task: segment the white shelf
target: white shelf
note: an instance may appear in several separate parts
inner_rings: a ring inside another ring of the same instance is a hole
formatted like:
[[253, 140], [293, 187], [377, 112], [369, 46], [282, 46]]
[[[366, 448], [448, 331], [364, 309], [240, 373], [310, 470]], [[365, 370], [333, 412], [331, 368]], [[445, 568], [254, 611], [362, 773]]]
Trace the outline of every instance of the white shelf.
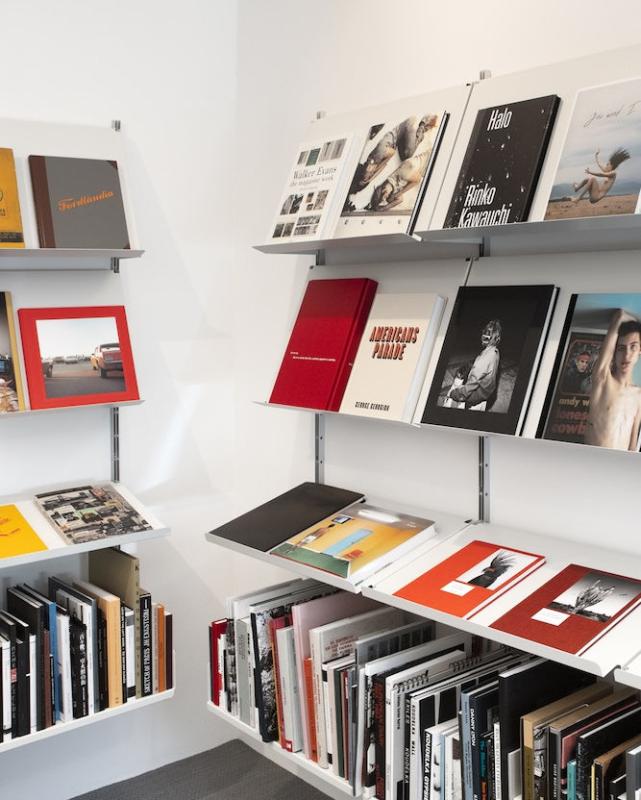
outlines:
[[143, 698], [131, 700], [120, 706], [104, 710], [69, 722], [61, 723], [31, 734], [0, 743], [0, 754], [19, 747], [41, 741], [57, 735], [61, 734], [126, 713], [135, 711], [143, 707], [167, 700], [174, 696], [174, 689], [172, 689]]
[[614, 671], [614, 678], [616, 682], [629, 686], [641, 691], [641, 653], [639, 653], [625, 665], [619, 668]]
[[263, 742], [259, 732], [208, 700], [207, 709], [216, 716], [236, 728], [246, 741], [258, 752], [314, 786], [336, 798], [342, 798], [346, 796], [353, 796], [352, 788], [346, 780], [338, 777], [331, 770], [320, 767], [300, 753], [292, 753], [283, 749], [278, 742]]
[[0, 420], [26, 416], [27, 415], [48, 413], [57, 412], [67, 412], [71, 410], [75, 410], [89, 408], [117, 408], [127, 406], [139, 405], [145, 401], [139, 398], [138, 400], [129, 400], [106, 403], [92, 403], [40, 409], [27, 409], [20, 411], [0, 413]]
[[145, 250], [121, 249], [110, 250], [100, 249], [38, 248], [0, 248], [0, 271], [12, 271], [35, 270], [47, 271], [54, 270], [111, 270], [111, 259], [129, 259], [140, 258]]

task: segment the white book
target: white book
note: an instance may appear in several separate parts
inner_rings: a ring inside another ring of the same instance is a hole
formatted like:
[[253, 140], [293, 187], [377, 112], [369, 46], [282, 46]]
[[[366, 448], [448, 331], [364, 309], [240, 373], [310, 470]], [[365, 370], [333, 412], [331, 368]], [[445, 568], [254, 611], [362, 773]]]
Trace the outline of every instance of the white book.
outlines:
[[218, 635], [217, 653], [218, 665], [218, 671], [221, 678], [221, 682], [219, 700], [219, 707], [227, 710], [227, 694], [225, 686], [225, 663], [227, 644], [227, 634], [224, 632]]
[[158, 621], [157, 617], [158, 607], [158, 603], [152, 601], [151, 617], [152, 633], [152, 672], [153, 680], [152, 693], [158, 693], [159, 668], [158, 639]]
[[299, 752], [303, 747], [302, 722], [300, 707], [301, 699], [296, 660], [294, 630], [292, 626], [276, 630], [280, 672], [280, 690], [283, 713], [284, 735], [283, 748], [290, 752]]
[[[501, 757], [495, 757], [494, 762], [494, 787], [496, 800], [503, 800], [501, 788]], [[494, 734], [494, 750], [495, 754], [501, 754], [501, 748], [500, 725], [499, 720], [495, 721], [493, 726]]]
[[250, 617], [235, 620], [234, 630], [236, 657], [236, 680], [238, 703], [238, 715], [240, 720], [247, 725], [252, 725], [250, 706], [250, 677], [249, 654], [249, 641], [251, 634]]
[[439, 328], [446, 300], [442, 297], [431, 293], [410, 293], [396, 294], [379, 292], [375, 296], [340, 408], [341, 413], [399, 421], [410, 423], [413, 418]]
[[29, 683], [30, 689], [30, 732], [35, 733], [38, 728], [37, 690], [38, 683], [37, 676], [37, 663], [36, 640], [35, 634], [29, 634], [29, 651], [30, 673], [30, 679]]
[[441, 733], [441, 800], [461, 800], [462, 794], [461, 752], [458, 727], [458, 723], [449, 730]]
[[124, 607], [125, 619], [125, 655], [127, 686], [127, 700], [134, 699], [136, 695], [135, 644], [134, 611], [128, 607]]
[[12, 736], [11, 694], [11, 677], [10, 654], [10, 642], [4, 636], [0, 636], [0, 652], [2, 675], [2, 696], [0, 699], [1, 703], [3, 735], [3, 741], [9, 741]]
[[87, 683], [88, 705], [88, 715], [95, 713], [96, 706], [95, 701], [95, 688], [94, 679], [95, 671], [93, 642], [96, 635], [93, 628], [93, 619], [92, 608], [88, 604], [81, 601], [62, 589], [56, 590], [56, 602], [68, 610], [70, 614], [74, 616], [86, 626]]
[[69, 614], [58, 610], [56, 617], [57, 647], [57, 661], [59, 685], [58, 689], [60, 696], [60, 722], [70, 722], [73, 718], [72, 685], [69, 620]]

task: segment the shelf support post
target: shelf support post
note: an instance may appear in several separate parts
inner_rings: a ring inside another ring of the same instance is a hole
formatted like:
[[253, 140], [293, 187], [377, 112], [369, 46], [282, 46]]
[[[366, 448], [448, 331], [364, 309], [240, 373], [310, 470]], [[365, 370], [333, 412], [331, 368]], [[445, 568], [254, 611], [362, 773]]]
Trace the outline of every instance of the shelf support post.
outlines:
[[325, 416], [321, 413], [314, 413], [315, 441], [315, 482], [321, 484], [325, 482]]
[[[120, 259], [114, 256], [111, 260], [111, 269], [114, 274], [119, 274], [120, 270]], [[118, 133], [121, 131], [121, 120], [117, 119], [111, 120], [111, 126], [114, 131]]]
[[110, 407], [110, 425], [111, 447], [111, 480], [117, 483], [120, 479], [120, 441], [119, 418], [119, 407]]
[[478, 520], [484, 522], [490, 522], [490, 439], [486, 436], [480, 436], [478, 441], [479, 447], [479, 486], [478, 509]]

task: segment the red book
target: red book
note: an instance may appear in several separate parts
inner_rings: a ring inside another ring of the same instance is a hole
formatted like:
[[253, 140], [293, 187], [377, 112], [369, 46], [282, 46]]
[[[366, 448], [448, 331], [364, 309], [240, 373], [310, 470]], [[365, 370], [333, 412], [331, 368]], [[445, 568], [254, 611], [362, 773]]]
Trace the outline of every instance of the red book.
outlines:
[[491, 627], [529, 639], [565, 652], [581, 655], [641, 603], [641, 581], [576, 565], [569, 565], [510, 611], [493, 623]]
[[543, 564], [545, 560], [543, 556], [496, 545], [481, 541], [472, 541], [395, 593], [398, 596], [416, 603], [460, 617], [470, 618], [502, 594]]
[[364, 278], [309, 280], [270, 399], [271, 403], [339, 412], [342, 399], [375, 294], [377, 282]]
[[220, 637], [226, 632], [227, 626], [227, 619], [220, 619], [211, 623], [210, 628], [210, 659], [211, 691], [212, 701], [216, 706], [220, 705], [220, 693], [223, 686], [223, 677], [220, 670]]

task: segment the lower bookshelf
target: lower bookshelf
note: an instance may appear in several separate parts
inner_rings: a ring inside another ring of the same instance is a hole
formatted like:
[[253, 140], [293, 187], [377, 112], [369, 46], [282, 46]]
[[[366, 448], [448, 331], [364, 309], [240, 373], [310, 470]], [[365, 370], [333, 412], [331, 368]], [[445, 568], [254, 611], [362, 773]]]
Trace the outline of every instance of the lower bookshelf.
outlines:
[[337, 798], [353, 797], [352, 789], [348, 782], [306, 758], [304, 754], [288, 752], [281, 747], [278, 742], [263, 742], [259, 732], [208, 700], [207, 708], [211, 713], [227, 722], [236, 728], [245, 740], [258, 752], [330, 796]]
[[135, 711], [143, 707], [167, 700], [174, 696], [174, 688], [145, 697], [129, 701], [123, 705], [101, 711], [69, 722], [61, 723], [25, 736], [15, 738], [0, 744], [0, 754], [19, 747], [30, 744], [95, 723], [126, 713]]

